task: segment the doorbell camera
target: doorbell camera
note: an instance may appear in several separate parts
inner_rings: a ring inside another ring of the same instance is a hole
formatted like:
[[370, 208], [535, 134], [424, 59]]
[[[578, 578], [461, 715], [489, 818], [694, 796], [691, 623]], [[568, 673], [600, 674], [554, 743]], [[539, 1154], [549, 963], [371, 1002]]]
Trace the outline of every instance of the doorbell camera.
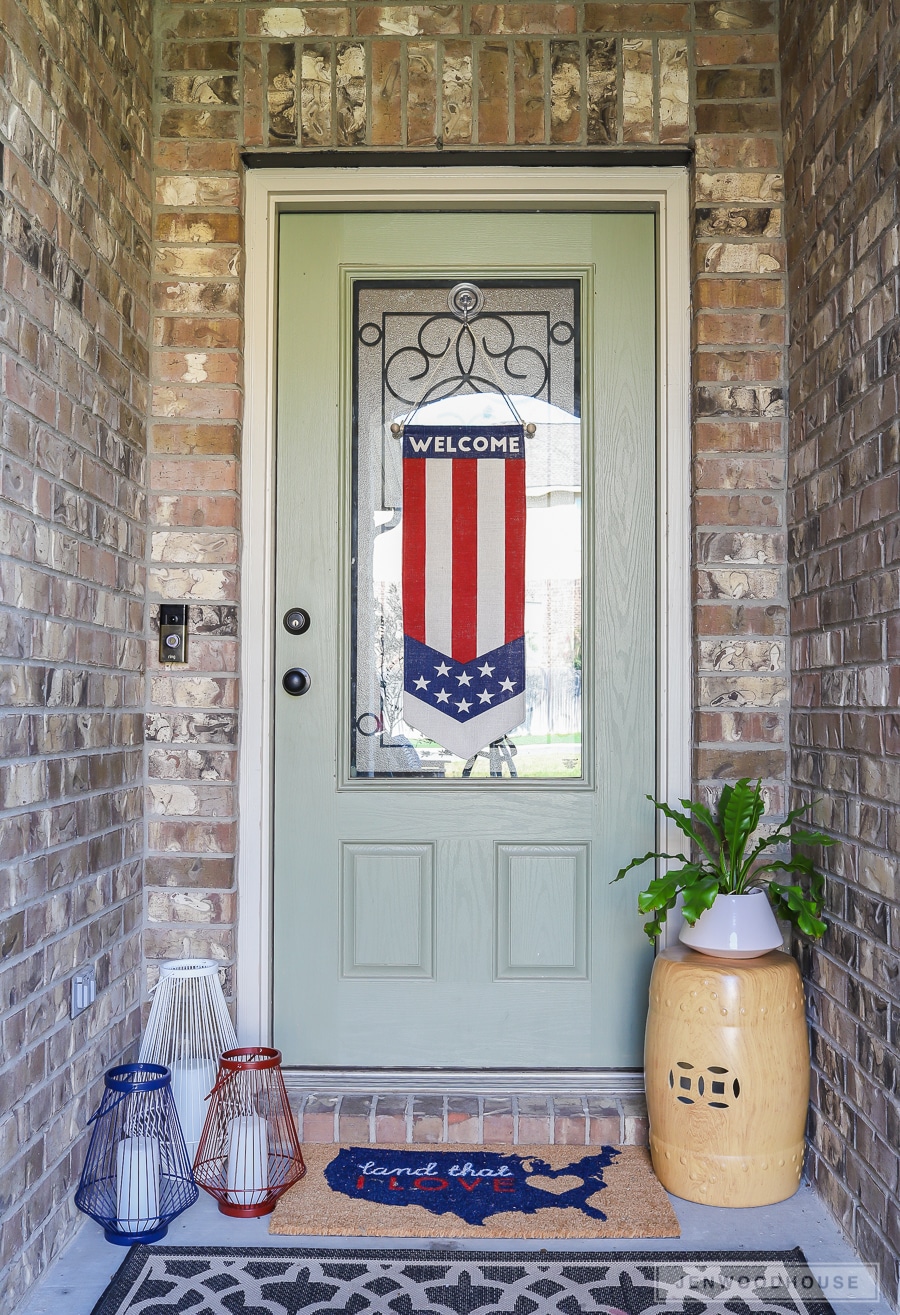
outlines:
[[159, 659], [161, 663], [187, 663], [187, 633], [188, 609], [187, 604], [177, 604], [165, 603], [160, 605], [159, 614]]

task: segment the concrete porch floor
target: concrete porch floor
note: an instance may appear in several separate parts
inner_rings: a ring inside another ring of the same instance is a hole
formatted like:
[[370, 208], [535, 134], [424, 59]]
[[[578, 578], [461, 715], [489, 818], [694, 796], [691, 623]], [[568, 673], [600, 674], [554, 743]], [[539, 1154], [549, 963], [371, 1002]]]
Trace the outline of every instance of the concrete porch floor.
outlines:
[[[818, 1265], [856, 1264], [856, 1258], [810, 1187], [803, 1185], [792, 1199], [769, 1207], [729, 1209], [706, 1207], [671, 1198], [683, 1232], [680, 1239], [641, 1239], [591, 1242], [551, 1241], [458, 1242], [439, 1239], [310, 1238], [269, 1236], [267, 1219], [241, 1221], [222, 1216], [213, 1200], [202, 1191], [197, 1204], [171, 1224], [165, 1244], [177, 1245], [321, 1247], [357, 1244], [364, 1248], [459, 1249], [464, 1250], [525, 1249], [613, 1251], [618, 1250], [748, 1250], [802, 1248], [815, 1274]], [[115, 1271], [122, 1262], [128, 1250], [107, 1243], [100, 1228], [87, 1219], [66, 1250], [58, 1257], [15, 1315], [88, 1315]], [[846, 1300], [832, 1292], [829, 1297], [836, 1315], [891, 1315], [891, 1307], [883, 1300]]]

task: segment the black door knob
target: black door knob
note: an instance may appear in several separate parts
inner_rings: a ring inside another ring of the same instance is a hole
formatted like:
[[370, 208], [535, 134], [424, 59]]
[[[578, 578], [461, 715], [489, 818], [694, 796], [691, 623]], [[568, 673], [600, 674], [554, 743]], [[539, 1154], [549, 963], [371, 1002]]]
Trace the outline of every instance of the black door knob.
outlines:
[[304, 609], [300, 607], [295, 607], [288, 610], [283, 617], [283, 624], [285, 628], [289, 633], [298, 635], [306, 632], [310, 626], [310, 617], [308, 612]]
[[311, 681], [309, 673], [301, 668], [292, 668], [284, 673], [282, 683], [284, 690], [292, 696], [299, 696], [304, 694], [310, 689]]

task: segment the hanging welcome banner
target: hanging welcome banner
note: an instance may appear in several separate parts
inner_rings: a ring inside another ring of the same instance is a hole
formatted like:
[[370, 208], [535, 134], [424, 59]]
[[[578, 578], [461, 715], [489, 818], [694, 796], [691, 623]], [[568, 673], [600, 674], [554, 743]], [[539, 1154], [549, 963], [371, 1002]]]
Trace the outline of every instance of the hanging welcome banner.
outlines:
[[407, 425], [403, 431], [403, 521], [404, 721], [453, 753], [467, 759], [523, 722], [525, 714], [525, 436], [522, 424], [474, 426]]

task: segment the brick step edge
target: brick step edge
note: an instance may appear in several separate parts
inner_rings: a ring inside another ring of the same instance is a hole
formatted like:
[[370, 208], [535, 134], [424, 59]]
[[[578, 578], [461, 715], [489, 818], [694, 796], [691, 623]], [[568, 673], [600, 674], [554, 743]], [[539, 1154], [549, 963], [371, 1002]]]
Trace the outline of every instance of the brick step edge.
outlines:
[[289, 1096], [301, 1140], [307, 1143], [424, 1144], [591, 1145], [646, 1145], [648, 1141], [647, 1105], [643, 1096], [551, 1095], [503, 1096], [390, 1094], [336, 1094], [292, 1091]]

